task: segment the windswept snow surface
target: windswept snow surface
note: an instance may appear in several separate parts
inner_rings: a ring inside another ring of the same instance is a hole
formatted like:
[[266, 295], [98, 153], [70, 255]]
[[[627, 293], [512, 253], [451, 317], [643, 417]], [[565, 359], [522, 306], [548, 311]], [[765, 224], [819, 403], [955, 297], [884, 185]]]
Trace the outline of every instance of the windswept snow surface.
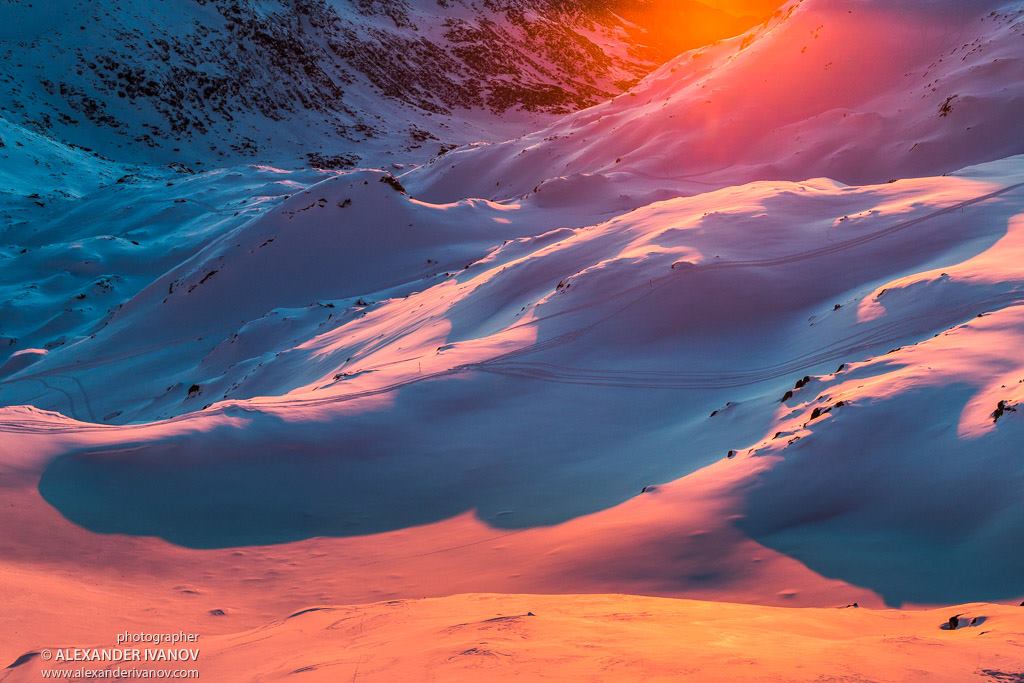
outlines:
[[[941, 177], [851, 188], [826, 180], [758, 183], [657, 203], [598, 224], [522, 236], [537, 221], [530, 206], [471, 202], [438, 207], [407, 197], [373, 171], [338, 175], [293, 197], [265, 216], [229, 232], [143, 290], [92, 334], [6, 376], [1, 394], [6, 404], [31, 404], [86, 421], [146, 422], [102, 431], [100, 443], [69, 451], [46, 466], [40, 493], [71, 520], [94, 531], [154, 535], [190, 547], [226, 547], [383, 532], [431, 523], [471, 511], [496, 528], [520, 529], [564, 523], [632, 499], [644, 486], [674, 481], [738, 451], [728, 465], [750, 476], [731, 491], [750, 514], [737, 523], [755, 537], [790, 548], [819, 572], [873, 588], [892, 602], [1015, 597], [1021, 558], [998, 552], [1021, 532], [1014, 495], [1022, 470], [1014, 454], [1020, 420], [1012, 411], [996, 423], [996, 406], [1020, 401], [1020, 234], [1024, 212], [1024, 160], [1018, 157]], [[938, 513], [962, 495], [973, 501], [952, 523]], [[398, 244], [368, 266], [370, 245]], [[812, 379], [781, 403], [782, 395], [806, 374]], [[982, 448], [984, 466], [968, 458]]]
[[[239, 631], [303, 607], [466, 592], [641, 593], [796, 606], [952, 604], [1024, 598], [1021, 438], [1024, 430], [1024, 161], [1021, 130], [1024, 3], [808, 0], [788, 4], [766, 28], [676, 60], [615, 101], [567, 117], [534, 136], [459, 151], [398, 177], [384, 170], [292, 171], [253, 165], [200, 173], [122, 165], [6, 127], [40, 164], [25, 181], [41, 188], [33, 200], [16, 174], [5, 206], [0, 411], [0, 482], [11, 522], [0, 527], [0, 564], [18, 590], [0, 630], [31, 608], [35, 614], [10, 641], [11, 659], [44, 642], [59, 608], [21, 595], [70, 596], [69, 611], [104, 616], [56, 626], [60, 638], [79, 641], [101, 630], [193, 619], [204, 632]], [[115, 613], [123, 587], [131, 586], [130, 618]]]
[[287, 197], [335, 173], [315, 170], [285, 171], [267, 166], [241, 166], [198, 173], [184, 166], [174, 168], [119, 164], [78, 148], [66, 146], [0, 119], [0, 162], [0, 336], [0, 356], [35, 346], [53, 350], [87, 335], [131, 297], [162, 274], [186, 261], [204, 246], [264, 212]]
[[[236, 680], [241, 670], [261, 680], [282, 680], [301, 673], [301, 680], [332, 682], [355, 679], [385, 683], [428, 679], [448, 681], [523, 680], [650, 682], [759, 680], [783, 683], [817, 683], [839, 672], [851, 680], [901, 681], [909, 670], [922, 680], [944, 683], [970, 681], [1012, 681], [1019, 658], [1016, 650], [1024, 628], [1024, 611], [1012, 606], [971, 604], [942, 610], [789, 609], [621, 595], [469, 595], [421, 600], [393, 600], [364, 605], [320, 605], [291, 613], [260, 629], [201, 639], [201, 672], [217, 680]], [[54, 665], [29, 656], [5, 680], [38, 682], [41, 671]], [[940, 628], [954, 612], [959, 614], [965, 626], [953, 632]], [[146, 664], [129, 664], [124, 668], [144, 670]], [[74, 670], [73, 663], [53, 668]]]

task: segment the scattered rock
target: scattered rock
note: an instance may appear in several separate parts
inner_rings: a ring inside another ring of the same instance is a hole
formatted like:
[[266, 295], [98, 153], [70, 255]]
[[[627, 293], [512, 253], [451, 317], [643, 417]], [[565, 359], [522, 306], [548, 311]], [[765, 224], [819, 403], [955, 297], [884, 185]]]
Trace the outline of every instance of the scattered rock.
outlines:
[[953, 95], [947, 98], [940, 106], [939, 111], [939, 117], [946, 117], [953, 111], [952, 103], [959, 95]]
[[6, 667], [7, 670], [16, 668], [28, 662], [40, 654], [36, 651], [31, 651], [18, 656], [11, 664]]
[[397, 191], [403, 194], [407, 194], [406, 190], [399, 180], [389, 173], [380, 178], [380, 182], [385, 183]]
[[1007, 413], [1016, 412], [1018, 407], [1014, 404], [1010, 404], [1007, 400], [1000, 400], [996, 409], [992, 414], [993, 422], [996, 423]]
[[343, 154], [329, 155], [316, 152], [312, 152], [305, 155], [311, 167], [322, 170], [329, 170], [348, 169], [356, 166], [360, 160], [360, 156], [353, 154]]

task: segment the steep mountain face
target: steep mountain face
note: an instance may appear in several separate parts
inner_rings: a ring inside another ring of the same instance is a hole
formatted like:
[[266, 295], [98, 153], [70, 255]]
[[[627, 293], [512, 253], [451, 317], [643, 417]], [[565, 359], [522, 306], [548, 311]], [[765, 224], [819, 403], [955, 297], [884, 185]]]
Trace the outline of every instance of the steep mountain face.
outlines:
[[895, 178], [942, 173], [1024, 151], [1024, 95], [1013, 85], [1024, 81], [1024, 4], [1014, 0], [978, 0], [962, 3], [831, 1], [789, 2], [770, 22], [742, 36], [681, 55], [657, 70], [635, 88], [609, 102], [569, 116], [539, 131], [508, 142], [476, 146], [434, 161], [432, 166], [405, 179], [418, 196], [440, 201], [468, 195], [495, 198], [566, 192], [567, 184], [596, 186], [598, 179], [613, 179], [619, 189], [640, 198], [662, 189], [666, 197], [761, 179], [827, 177], [851, 183], [883, 182]]
[[[498, 137], [544, 120], [543, 114], [562, 113], [594, 104], [630, 86], [656, 64], [657, 50], [630, 47], [639, 28], [614, 13], [614, 1], [425, 0], [162, 0], [143, 4], [119, 1], [56, 0], [48, 3], [7, 3], [0, 7], [0, 51], [5, 67], [0, 82], [0, 116], [69, 143], [97, 149], [116, 160], [219, 164], [256, 159], [305, 159], [317, 165], [346, 166], [360, 161], [384, 163], [392, 156], [430, 157], [448, 144]], [[519, 113], [500, 121], [494, 115]]]

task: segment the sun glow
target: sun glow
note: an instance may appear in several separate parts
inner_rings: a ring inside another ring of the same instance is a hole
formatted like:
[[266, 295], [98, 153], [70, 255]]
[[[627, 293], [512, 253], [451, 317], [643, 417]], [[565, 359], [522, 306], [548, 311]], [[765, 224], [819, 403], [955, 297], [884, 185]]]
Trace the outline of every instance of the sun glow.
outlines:
[[638, 39], [668, 56], [739, 34], [765, 20], [782, 4], [780, 0], [650, 0], [645, 2], [636, 3], [636, 7], [622, 11], [623, 16], [644, 28], [644, 35]]

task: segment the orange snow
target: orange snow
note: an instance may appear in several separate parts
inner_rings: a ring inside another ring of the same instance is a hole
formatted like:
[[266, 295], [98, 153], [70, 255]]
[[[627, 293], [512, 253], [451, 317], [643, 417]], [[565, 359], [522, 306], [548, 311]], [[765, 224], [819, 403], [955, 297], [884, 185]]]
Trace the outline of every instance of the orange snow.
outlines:
[[[872, 610], [859, 608], [793, 609], [618, 595], [510, 595], [468, 594], [436, 599], [399, 600], [363, 605], [310, 607], [249, 631], [199, 638], [197, 663], [172, 668], [197, 668], [202, 679], [219, 681], [284, 680], [321, 681], [619, 681], [808, 681], [845, 680], [954, 682], [1017, 680], [1023, 665], [1024, 608], [990, 604], [974, 604], [939, 610], [917, 611]], [[36, 656], [7, 672], [4, 681], [37, 681], [41, 669], [52, 667]], [[954, 614], [961, 618], [959, 629], [942, 628]], [[81, 668], [82, 664], [69, 664], [52, 668]], [[145, 668], [152, 665], [130, 664], [124, 668]]]

